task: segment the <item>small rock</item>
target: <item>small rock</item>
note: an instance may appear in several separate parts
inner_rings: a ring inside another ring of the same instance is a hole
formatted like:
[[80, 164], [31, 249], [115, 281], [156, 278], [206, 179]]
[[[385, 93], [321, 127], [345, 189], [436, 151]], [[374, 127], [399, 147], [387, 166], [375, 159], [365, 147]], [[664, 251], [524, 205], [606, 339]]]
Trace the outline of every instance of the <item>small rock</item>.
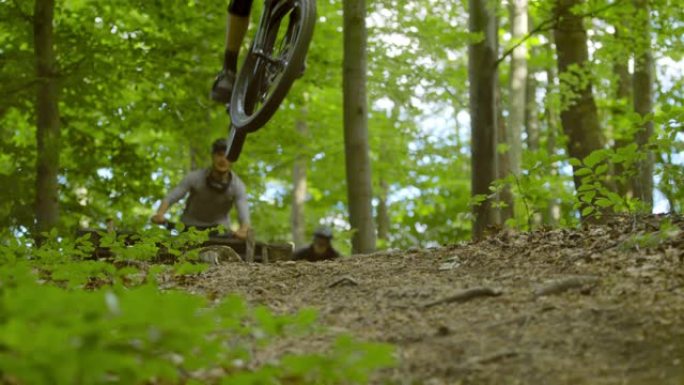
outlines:
[[231, 247], [223, 245], [214, 245], [203, 248], [199, 253], [200, 260], [206, 263], [210, 263], [216, 265], [220, 263], [233, 262], [243, 262], [242, 258], [234, 251]]
[[441, 337], [450, 335], [451, 334], [451, 330], [447, 327], [443, 325], [442, 325], [438, 327], [436, 335]]
[[455, 269], [461, 266], [461, 261], [457, 258], [459, 257], [453, 257], [448, 259], [439, 266], [438, 270], [442, 271]]

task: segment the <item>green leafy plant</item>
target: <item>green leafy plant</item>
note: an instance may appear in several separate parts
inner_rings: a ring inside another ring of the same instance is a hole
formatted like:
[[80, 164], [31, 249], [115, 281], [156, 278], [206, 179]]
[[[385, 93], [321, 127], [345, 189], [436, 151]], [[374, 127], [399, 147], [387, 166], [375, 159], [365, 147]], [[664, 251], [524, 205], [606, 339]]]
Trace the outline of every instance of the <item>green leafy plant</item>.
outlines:
[[[316, 323], [316, 312], [308, 308], [292, 314], [276, 315], [264, 306], [251, 308], [238, 296], [229, 296], [214, 304], [204, 297], [174, 290], [161, 292], [154, 284], [156, 279], [139, 280], [126, 288], [122, 283], [141, 272], [133, 266], [118, 267], [105, 261], [81, 260], [61, 253], [79, 250], [80, 240], [68, 240], [54, 237], [35, 251], [22, 242], [1, 246], [3, 262], [0, 266], [0, 383], [37, 384], [79, 384], [212, 383], [278, 384], [296, 377], [301, 383], [322, 384], [364, 383], [375, 369], [394, 365], [393, 351], [388, 345], [361, 343], [342, 336], [327, 353], [303, 355], [284, 355], [274, 362], [260, 365], [251, 364], [255, 353], [283, 337], [302, 336], [322, 330]], [[204, 265], [184, 261], [175, 266], [152, 265], [146, 275], [153, 277], [171, 268], [178, 274], [193, 274], [203, 269]], [[209, 377], [205, 374], [212, 370], [222, 373], [217, 377]], [[96, 285], [89, 285], [93, 280], [102, 281]]]
[[582, 160], [572, 158], [568, 161], [575, 169], [575, 177], [580, 178], [581, 183], [577, 190], [577, 200], [573, 208], [581, 211], [582, 217], [589, 217], [593, 216], [599, 218], [608, 211], [616, 213], [627, 212], [632, 213], [643, 209], [643, 205], [636, 199], [618, 194], [609, 184], [611, 165], [622, 164], [625, 172], [621, 175], [615, 177], [624, 183], [630, 174], [633, 164], [644, 155], [638, 151], [635, 143], [615, 150], [605, 149], [594, 151]]
[[668, 219], [667, 219], [659, 223], [659, 227], [658, 231], [634, 234], [627, 239], [620, 247], [625, 250], [636, 249], [646, 249], [658, 247], [662, 245], [665, 242], [676, 239], [682, 235], [682, 231]]

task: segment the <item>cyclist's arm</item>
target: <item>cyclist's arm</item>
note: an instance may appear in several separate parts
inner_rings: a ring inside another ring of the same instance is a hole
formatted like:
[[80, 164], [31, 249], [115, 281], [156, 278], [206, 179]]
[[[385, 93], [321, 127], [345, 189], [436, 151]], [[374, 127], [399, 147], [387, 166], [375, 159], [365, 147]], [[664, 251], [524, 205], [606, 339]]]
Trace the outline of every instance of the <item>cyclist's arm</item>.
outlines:
[[190, 190], [192, 183], [192, 179], [190, 174], [182, 180], [180, 184], [170, 191], [167, 195], [162, 201], [155, 215], [156, 219], [162, 218], [169, 208], [171, 206], [177, 202], [187, 194]]
[[247, 197], [246, 188], [243, 182], [238, 179], [236, 185], [236, 189], [235, 206], [237, 210], [238, 218], [240, 224], [240, 228], [237, 233], [246, 235], [247, 231], [251, 228], [249, 208]]

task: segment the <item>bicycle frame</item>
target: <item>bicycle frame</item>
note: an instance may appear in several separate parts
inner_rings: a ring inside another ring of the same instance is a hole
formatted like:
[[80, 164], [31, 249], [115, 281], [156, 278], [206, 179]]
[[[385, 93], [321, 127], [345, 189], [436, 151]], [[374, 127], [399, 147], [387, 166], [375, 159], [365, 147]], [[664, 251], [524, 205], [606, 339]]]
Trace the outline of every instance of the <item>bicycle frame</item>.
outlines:
[[[272, 56], [273, 44], [278, 34], [278, 27], [273, 30], [273, 23], [280, 24], [289, 9], [302, 9], [297, 0], [265, 0], [258, 27], [248, 53], [239, 74], [237, 79], [251, 79], [240, 87], [241, 97], [236, 98], [235, 89], [233, 93], [229, 113], [236, 108], [240, 115], [250, 117], [254, 116], [258, 119], [262, 106], [271, 104], [271, 116], [291, 85], [294, 78], [290, 67], [294, 62], [299, 67], [307, 48], [314, 24], [309, 24], [308, 34], [302, 55], [301, 47], [296, 60], [289, 54], [285, 56]], [[230, 162], [235, 162], [239, 157], [247, 135], [261, 128], [266, 120], [262, 119], [261, 123], [237, 127], [231, 123], [227, 144], [226, 157]], [[296, 28], [298, 32], [301, 25], [299, 21], [295, 24], [289, 23], [284, 39], [288, 39]], [[288, 88], [278, 88], [281, 77], [288, 72], [286, 83]], [[312, 11], [315, 19], [315, 8], [304, 8]], [[271, 103], [271, 98], [275, 95], [277, 102]], [[275, 94], [271, 93], [274, 83], [276, 88]], [[315, 20], [310, 17], [306, 20]], [[263, 103], [260, 107], [259, 100]]]
[[[263, 47], [267, 31], [267, 26], [270, 20], [272, 11], [277, 2], [286, 2], [292, 0], [265, 0], [263, 9], [253, 42], [253, 46], [248, 54], [254, 54], [262, 60], [272, 61], [272, 59], [263, 53]], [[248, 132], [240, 130], [231, 124], [229, 136], [227, 142], [226, 158], [233, 163], [238, 159], [245, 141]]]

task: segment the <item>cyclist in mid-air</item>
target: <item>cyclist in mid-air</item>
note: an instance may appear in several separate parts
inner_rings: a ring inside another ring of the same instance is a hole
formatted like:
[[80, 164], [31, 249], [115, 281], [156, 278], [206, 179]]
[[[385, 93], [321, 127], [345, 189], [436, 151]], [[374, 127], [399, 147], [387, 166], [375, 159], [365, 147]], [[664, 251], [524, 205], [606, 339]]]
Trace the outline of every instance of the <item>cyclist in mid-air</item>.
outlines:
[[228, 11], [226, 27], [226, 36], [223, 68], [219, 73], [214, 82], [211, 93], [211, 97], [214, 101], [226, 104], [230, 102], [233, 87], [236, 77], [239, 52], [249, 25], [249, 19], [253, 0], [230, 0], [228, 7]]

